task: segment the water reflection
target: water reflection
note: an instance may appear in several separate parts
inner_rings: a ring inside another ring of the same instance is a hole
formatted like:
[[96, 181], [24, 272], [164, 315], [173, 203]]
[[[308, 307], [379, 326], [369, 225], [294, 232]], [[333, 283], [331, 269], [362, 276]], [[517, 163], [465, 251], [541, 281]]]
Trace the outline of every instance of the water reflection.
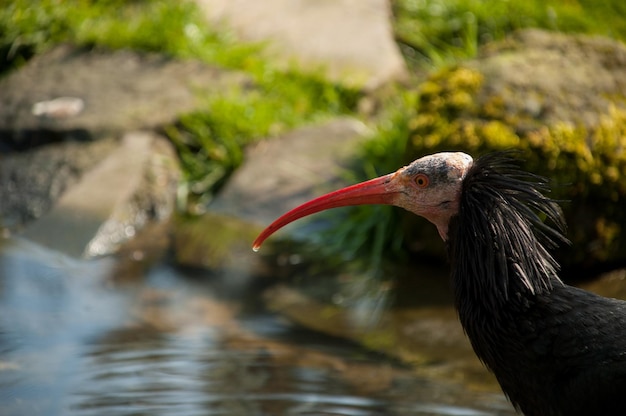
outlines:
[[[226, 415], [307, 414], [311, 411], [332, 414], [330, 408], [336, 408], [336, 414], [361, 414], [348, 409], [371, 409], [373, 401], [343, 395], [347, 392], [344, 386], [331, 379], [322, 369], [281, 367], [275, 365], [268, 353], [263, 350], [230, 350], [220, 344], [210, 332], [183, 337], [146, 335], [152, 341], [150, 348], [132, 332], [118, 333], [112, 342], [99, 344], [86, 358], [85, 371], [90, 376], [80, 382], [71, 408], [85, 414], [135, 414], [158, 415], [172, 414], [195, 415]], [[332, 395], [323, 392], [333, 391]]]
[[[0, 415], [409, 415], [513, 415], [500, 393], [467, 391], [461, 385], [420, 378], [409, 368], [366, 350], [354, 343], [301, 328], [264, 308], [260, 294], [265, 284], [243, 275], [241, 269], [208, 270], [179, 267], [166, 253], [146, 263], [144, 256], [135, 256], [134, 266], [120, 265], [120, 259], [75, 260], [19, 240], [3, 242], [0, 258]], [[132, 278], [120, 278], [121, 273], [133, 273]]]

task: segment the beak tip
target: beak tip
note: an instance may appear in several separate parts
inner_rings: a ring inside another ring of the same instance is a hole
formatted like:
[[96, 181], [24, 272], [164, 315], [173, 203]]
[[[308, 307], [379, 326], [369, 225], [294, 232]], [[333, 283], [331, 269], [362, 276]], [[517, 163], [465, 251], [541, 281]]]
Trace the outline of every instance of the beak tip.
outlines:
[[264, 233], [261, 233], [254, 241], [252, 245], [252, 249], [254, 252], [258, 252], [260, 250], [261, 246], [265, 240], [267, 236], [264, 235]]

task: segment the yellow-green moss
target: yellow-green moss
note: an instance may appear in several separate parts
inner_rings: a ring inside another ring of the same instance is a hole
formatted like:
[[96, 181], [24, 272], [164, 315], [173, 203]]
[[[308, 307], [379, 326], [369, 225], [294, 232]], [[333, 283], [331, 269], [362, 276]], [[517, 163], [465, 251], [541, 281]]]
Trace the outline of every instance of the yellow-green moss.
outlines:
[[604, 114], [600, 114], [598, 123], [590, 128], [565, 122], [522, 129], [518, 125], [521, 121], [507, 114], [502, 98], [494, 95], [483, 99], [484, 104], [479, 104], [478, 96], [484, 81], [482, 74], [475, 70], [463, 67], [459, 67], [440, 71], [422, 84], [419, 90], [419, 110], [410, 123], [411, 136], [409, 153], [414, 157], [433, 152], [454, 149], [478, 155], [491, 151], [513, 148], [523, 150], [526, 168], [553, 180], [554, 198], [566, 201], [563, 205], [567, 221], [573, 226], [569, 236], [574, 244], [574, 255], [567, 258], [570, 263], [592, 264], [598, 261], [626, 259], [626, 216], [626, 110], [616, 101]]

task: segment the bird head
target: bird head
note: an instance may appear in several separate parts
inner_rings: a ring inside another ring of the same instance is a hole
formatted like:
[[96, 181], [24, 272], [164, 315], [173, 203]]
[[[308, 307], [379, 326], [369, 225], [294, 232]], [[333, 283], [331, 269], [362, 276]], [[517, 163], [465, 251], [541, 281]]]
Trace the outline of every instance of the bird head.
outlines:
[[458, 213], [463, 179], [473, 163], [472, 157], [462, 152], [443, 152], [420, 158], [393, 173], [350, 186], [318, 197], [295, 208], [277, 219], [262, 232], [254, 242], [253, 247], [256, 251], [268, 237], [284, 226], [298, 219], [327, 209], [346, 206], [373, 204], [381, 204], [398, 206], [425, 218], [435, 224], [441, 237], [446, 241], [450, 219]]

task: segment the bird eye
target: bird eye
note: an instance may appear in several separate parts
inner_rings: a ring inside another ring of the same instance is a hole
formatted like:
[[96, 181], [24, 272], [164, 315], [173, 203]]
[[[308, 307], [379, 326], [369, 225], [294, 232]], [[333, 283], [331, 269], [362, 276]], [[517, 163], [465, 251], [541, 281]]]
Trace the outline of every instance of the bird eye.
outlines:
[[421, 188], [424, 188], [428, 186], [429, 182], [428, 176], [424, 174], [419, 174], [415, 177], [414, 181], [417, 186]]

